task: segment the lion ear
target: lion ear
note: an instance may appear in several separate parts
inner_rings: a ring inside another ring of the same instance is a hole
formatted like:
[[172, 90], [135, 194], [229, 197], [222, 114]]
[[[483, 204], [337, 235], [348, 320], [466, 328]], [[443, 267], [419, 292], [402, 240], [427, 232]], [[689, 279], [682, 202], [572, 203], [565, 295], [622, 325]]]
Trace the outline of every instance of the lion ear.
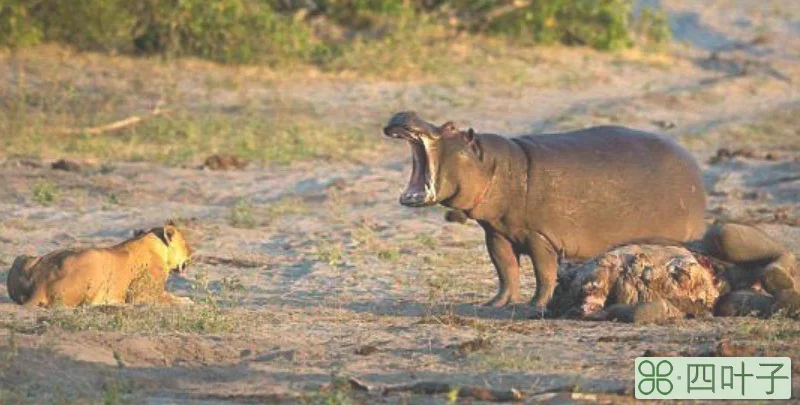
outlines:
[[171, 226], [161, 227], [155, 228], [151, 231], [165, 243], [166, 246], [170, 244], [176, 230]]
[[174, 226], [172, 225], [168, 225], [164, 227], [164, 234], [168, 244], [171, 242], [175, 234], [176, 230]]

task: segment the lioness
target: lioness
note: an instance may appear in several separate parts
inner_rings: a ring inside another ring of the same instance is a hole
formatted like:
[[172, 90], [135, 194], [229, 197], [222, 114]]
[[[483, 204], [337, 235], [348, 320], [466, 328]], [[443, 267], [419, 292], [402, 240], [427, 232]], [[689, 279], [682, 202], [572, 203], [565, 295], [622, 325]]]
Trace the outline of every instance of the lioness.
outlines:
[[163, 290], [170, 272], [182, 273], [190, 261], [191, 251], [182, 234], [171, 222], [164, 226], [137, 232], [134, 237], [116, 245], [104, 248], [63, 249], [38, 257], [24, 255], [16, 258], [8, 274], [7, 287], [12, 300], [26, 306], [43, 306], [62, 305], [67, 306], [153, 302], [170, 303], [190, 303], [190, 299], [176, 297]]

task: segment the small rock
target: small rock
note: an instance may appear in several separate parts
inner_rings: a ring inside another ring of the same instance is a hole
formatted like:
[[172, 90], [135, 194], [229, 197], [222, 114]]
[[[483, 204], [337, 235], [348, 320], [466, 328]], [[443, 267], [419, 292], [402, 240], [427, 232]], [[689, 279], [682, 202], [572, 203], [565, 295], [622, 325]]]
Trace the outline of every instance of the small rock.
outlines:
[[709, 164], [715, 164], [729, 160], [735, 157], [753, 158], [756, 156], [756, 152], [752, 149], [748, 148], [743, 148], [732, 150], [725, 148], [719, 148], [716, 153], [713, 157], [709, 159]]
[[65, 159], [61, 159], [51, 164], [51, 169], [56, 170], [60, 170], [70, 172], [74, 172], [78, 173], [83, 171], [83, 166], [79, 163], [75, 161]]
[[338, 178], [328, 183], [328, 188], [331, 188], [337, 190], [343, 190], [347, 186], [347, 182], [342, 178]]
[[677, 126], [674, 122], [666, 120], [655, 120], [650, 122], [661, 129], [666, 130], [674, 129]]
[[470, 353], [487, 349], [491, 347], [492, 343], [489, 339], [483, 338], [477, 338], [472, 340], [455, 345], [450, 345], [449, 348], [453, 348], [458, 354], [465, 355]]
[[355, 350], [355, 354], [366, 356], [373, 354], [379, 351], [379, 350], [376, 346], [372, 345], [364, 345]]
[[642, 357], [669, 357], [673, 356], [673, 354], [669, 352], [660, 350], [650, 349], [646, 349], [643, 354]]
[[215, 154], [208, 157], [204, 162], [202, 168], [206, 168], [212, 170], [229, 170], [233, 169], [237, 170], [241, 170], [247, 167], [250, 162], [230, 155]]
[[737, 343], [733, 343], [729, 341], [721, 341], [717, 346], [713, 354], [717, 357], [750, 357], [755, 355], [757, 351], [756, 348], [745, 344]]

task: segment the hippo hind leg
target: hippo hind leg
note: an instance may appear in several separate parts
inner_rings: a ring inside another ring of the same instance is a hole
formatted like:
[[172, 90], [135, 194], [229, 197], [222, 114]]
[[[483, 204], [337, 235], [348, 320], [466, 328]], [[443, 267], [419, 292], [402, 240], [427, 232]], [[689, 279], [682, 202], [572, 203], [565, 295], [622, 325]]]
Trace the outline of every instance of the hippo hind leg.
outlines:
[[714, 315], [721, 317], [739, 317], [752, 316], [764, 318], [772, 315], [775, 304], [775, 299], [769, 295], [763, 294], [753, 290], [737, 290], [729, 293], [719, 298], [716, 303], [714, 309]]
[[533, 308], [534, 315], [539, 313], [544, 314], [549, 303], [553, 296], [557, 282], [558, 259], [558, 255], [555, 249], [545, 237], [538, 235], [531, 240], [529, 247], [529, 252], [532, 262], [536, 279], [536, 293], [530, 304]]
[[661, 324], [675, 319], [684, 317], [684, 314], [667, 302], [659, 299], [649, 302], [644, 302], [628, 304], [615, 304], [585, 318], [588, 320], [599, 320], [614, 321], [624, 323], [630, 323], [642, 325], [647, 324]]
[[773, 314], [777, 316], [781, 316], [794, 319], [800, 319], [800, 294], [798, 291], [791, 289], [785, 289], [775, 294], [775, 301], [773, 307]]
[[753, 271], [752, 279], [760, 281], [765, 291], [774, 295], [783, 290], [796, 288], [794, 273], [797, 264], [794, 255], [779, 244], [762, 231], [754, 227], [741, 224], [729, 223], [720, 225], [714, 225], [709, 228], [703, 239], [703, 245], [712, 256], [741, 265]]

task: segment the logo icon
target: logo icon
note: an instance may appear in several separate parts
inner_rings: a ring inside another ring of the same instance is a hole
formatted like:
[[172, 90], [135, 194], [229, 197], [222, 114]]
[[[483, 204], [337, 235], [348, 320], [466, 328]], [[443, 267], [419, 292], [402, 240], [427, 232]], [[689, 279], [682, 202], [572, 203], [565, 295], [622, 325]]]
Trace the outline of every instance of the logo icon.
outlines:
[[673, 371], [673, 367], [669, 360], [662, 360], [655, 364], [649, 360], [643, 360], [637, 367], [639, 374], [643, 377], [637, 385], [638, 391], [646, 395], [650, 395], [656, 390], [662, 395], [667, 395], [671, 393], [673, 389], [673, 383], [668, 378]]
[[787, 357], [638, 357], [634, 364], [635, 379], [634, 386], [636, 399], [671, 400], [703, 400], [707, 399], [718, 400], [726, 399], [737, 400], [778, 400], [791, 398], [792, 390], [791, 359]]

